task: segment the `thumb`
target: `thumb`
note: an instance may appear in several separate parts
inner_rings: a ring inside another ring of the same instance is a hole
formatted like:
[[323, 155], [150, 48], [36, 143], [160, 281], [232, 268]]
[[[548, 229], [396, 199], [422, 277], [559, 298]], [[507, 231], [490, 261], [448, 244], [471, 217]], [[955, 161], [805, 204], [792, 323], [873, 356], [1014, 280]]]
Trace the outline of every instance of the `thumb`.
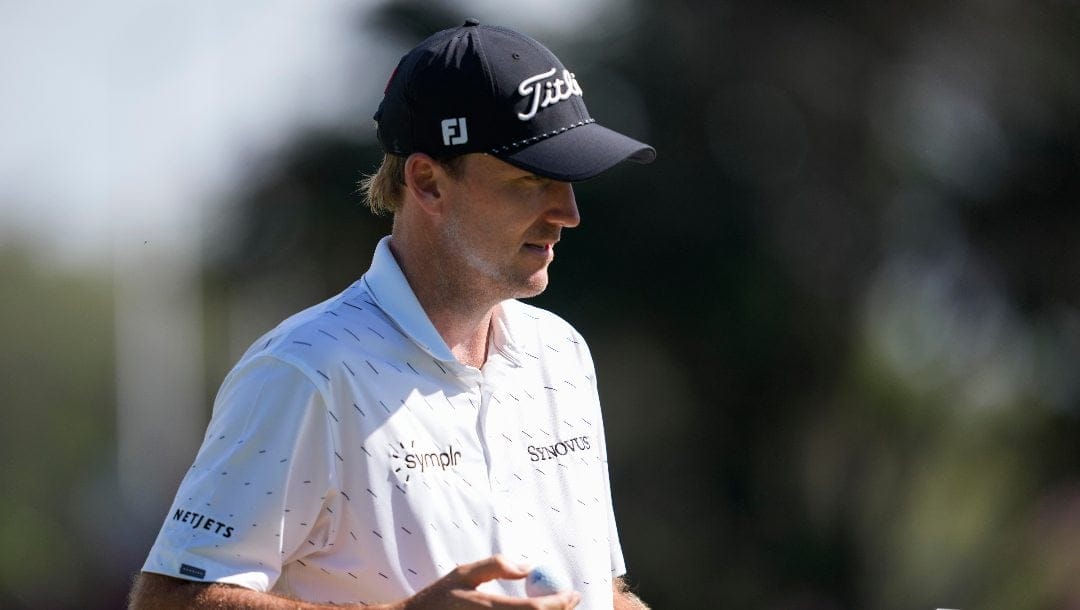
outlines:
[[474, 588], [480, 584], [495, 579], [518, 579], [526, 577], [528, 572], [508, 561], [501, 555], [496, 555], [474, 563], [460, 565], [451, 574], [455, 575], [460, 584], [468, 588]]

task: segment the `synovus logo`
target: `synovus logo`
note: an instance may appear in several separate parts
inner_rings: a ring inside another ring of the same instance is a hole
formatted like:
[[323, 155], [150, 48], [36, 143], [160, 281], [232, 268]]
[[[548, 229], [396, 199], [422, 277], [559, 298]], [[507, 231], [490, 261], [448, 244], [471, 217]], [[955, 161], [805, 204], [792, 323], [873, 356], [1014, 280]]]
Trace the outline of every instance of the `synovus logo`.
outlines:
[[545, 461], [551, 459], [556, 459], [576, 452], [589, 450], [591, 446], [590, 440], [588, 436], [582, 436], [564, 440], [558, 441], [552, 444], [536, 446], [531, 445], [527, 448], [532, 462]]

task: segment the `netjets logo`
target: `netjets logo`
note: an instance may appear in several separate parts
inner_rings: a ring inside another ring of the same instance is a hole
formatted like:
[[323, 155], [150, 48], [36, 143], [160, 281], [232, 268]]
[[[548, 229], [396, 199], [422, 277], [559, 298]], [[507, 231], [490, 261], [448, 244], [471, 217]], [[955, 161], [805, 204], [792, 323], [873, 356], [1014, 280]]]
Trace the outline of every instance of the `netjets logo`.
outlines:
[[455, 450], [450, 444], [445, 451], [415, 452], [415, 441], [411, 441], [408, 447], [402, 443], [398, 443], [399, 449], [392, 450], [391, 455], [396, 464], [394, 471], [399, 473], [405, 470], [405, 480], [408, 481], [413, 473], [423, 474], [435, 470], [444, 472], [449, 468], [454, 468], [459, 462], [462, 455], [460, 451]]
[[530, 456], [530, 461], [536, 462], [554, 459], [580, 451], [588, 451], [591, 447], [589, 436], [582, 436], [559, 441], [549, 445], [534, 446], [530, 445], [527, 449]]

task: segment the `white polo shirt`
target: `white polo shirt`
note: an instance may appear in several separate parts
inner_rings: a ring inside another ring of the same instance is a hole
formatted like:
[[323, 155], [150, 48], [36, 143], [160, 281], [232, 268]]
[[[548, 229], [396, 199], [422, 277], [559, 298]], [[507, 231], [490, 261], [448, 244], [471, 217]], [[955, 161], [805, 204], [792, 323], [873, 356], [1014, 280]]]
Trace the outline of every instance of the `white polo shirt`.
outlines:
[[[569, 324], [551, 313], [510, 299], [497, 307], [487, 361], [481, 370], [458, 363], [419, 304], [383, 238], [367, 273], [342, 294], [293, 316], [257, 341], [227, 376], [217, 396], [207, 433], [145, 564], [143, 570], [196, 581], [231, 583], [261, 591], [279, 592], [312, 601], [384, 603], [400, 600], [422, 589], [457, 566], [501, 553], [513, 561], [561, 567], [582, 595], [581, 609], [612, 608], [612, 578], [626, 572], [611, 505], [605, 443], [593, 363], [585, 341]], [[480, 589], [524, 597], [524, 581], [489, 582]]]

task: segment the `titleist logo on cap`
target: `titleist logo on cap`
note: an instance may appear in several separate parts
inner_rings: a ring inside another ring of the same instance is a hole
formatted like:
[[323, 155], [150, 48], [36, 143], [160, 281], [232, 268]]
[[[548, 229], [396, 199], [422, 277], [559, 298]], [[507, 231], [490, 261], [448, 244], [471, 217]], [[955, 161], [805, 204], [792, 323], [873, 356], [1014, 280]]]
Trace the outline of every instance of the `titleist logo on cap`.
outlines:
[[554, 67], [547, 71], [524, 79], [519, 85], [517, 90], [520, 95], [527, 97], [531, 96], [531, 104], [528, 112], [516, 114], [521, 121], [527, 121], [533, 118], [540, 109], [568, 99], [573, 95], [582, 96], [583, 92], [573, 73], [566, 69], [562, 70], [562, 78], [549, 79], [557, 73], [557, 68]]

